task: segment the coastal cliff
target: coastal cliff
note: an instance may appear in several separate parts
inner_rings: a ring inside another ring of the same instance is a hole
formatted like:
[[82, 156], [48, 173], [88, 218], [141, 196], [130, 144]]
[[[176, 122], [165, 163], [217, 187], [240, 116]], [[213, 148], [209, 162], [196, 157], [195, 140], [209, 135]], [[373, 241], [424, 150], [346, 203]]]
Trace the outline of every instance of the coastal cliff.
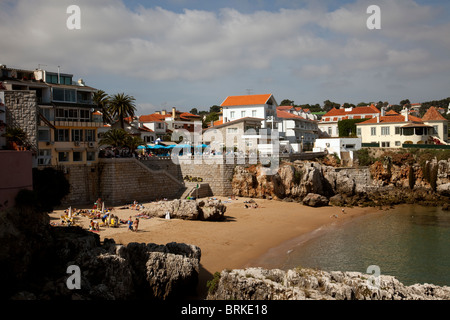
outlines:
[[[168, 243], [164, 245], [149, 243], [130, 243], [126, 246], [118, 245], [111, 239], [106, 239], [101, 244], [99, 235], [78, 227], [52, 227], [49, 223], [49, 216], [45, 213], [37, 212], [29, 207], [22, 207], [0, 212], [0, 280], [2, 284], [0, 298], [20, 300], [77, 299], [87, 300], [146, 299], [165, 300], [195, 296], [198, 279], [201, 251], [199, 247], [181, 243]], [[80, 271], [80, 288], [69, 288], [67, 282], [72, 273], [67, 271], [69, 266], [77, 266]]]
[[370, 275], [357, 272], [342, 272], [338, 271], [332, 272], [301, 268], [285, 271], [277, 269], [248, 268], [246, 269], [225, 270], [220, 273], [216, 273], [215, 277], [209, 284], [208, 300], [446, 300], [450, 299], [450, 287], [446, 286], [442, 287], [430, 284], [416, 284], [409, 286], [405, 286], [394, 277], [382, 275], [377, 278]]
[[392, 158], [385, 158], [365, 167], [341, 168], [318, 162], [298, 161], [281, 163], [276, 174], [270, 176], [264, 175], [262, 165], [236, 166], [232, 182], [233, 194], [244, 197], [265, 198], [301, 202], [306, 205], [316, 206], [329, 204], [339, 206], [386, 206], [407, 203], [420, 203], [426, 205], [444, 205], [448, 202], [450, 194], [450, 160], [435, 160], [427, 161], [422, 165], [400, 160], [392, 161]]

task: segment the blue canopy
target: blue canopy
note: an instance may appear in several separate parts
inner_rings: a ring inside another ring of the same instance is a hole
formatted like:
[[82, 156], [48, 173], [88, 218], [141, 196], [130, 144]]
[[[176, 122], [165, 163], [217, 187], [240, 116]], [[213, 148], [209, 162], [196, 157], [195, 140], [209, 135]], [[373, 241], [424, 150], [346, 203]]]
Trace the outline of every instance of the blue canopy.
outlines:
[[199, 148], [205, 148], [209, 146], [205, 144], [201, 144], [194, 147]]

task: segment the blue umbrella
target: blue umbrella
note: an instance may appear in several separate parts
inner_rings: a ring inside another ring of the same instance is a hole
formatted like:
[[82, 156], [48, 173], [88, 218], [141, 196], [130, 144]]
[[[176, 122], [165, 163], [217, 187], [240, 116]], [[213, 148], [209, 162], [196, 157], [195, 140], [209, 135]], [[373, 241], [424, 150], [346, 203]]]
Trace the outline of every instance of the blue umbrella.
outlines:
[[145, 146], [141, 145], [136, 148], [138, 149], [144, 149], [147, 147]]

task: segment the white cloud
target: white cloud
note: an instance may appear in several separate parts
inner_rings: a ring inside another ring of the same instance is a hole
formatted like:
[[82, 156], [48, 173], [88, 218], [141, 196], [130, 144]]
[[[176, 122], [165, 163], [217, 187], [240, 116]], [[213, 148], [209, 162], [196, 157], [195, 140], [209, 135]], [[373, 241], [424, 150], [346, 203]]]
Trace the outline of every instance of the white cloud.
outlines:
[[[231, 87], [238, 86], [240, 80], [243, 93], [250, 82], [262, 84], [285, 85], [274, 80], [291, 77], [304, 81], [313, 78], [337, 87], [354, 77], [358, 79], [365, 75], [376, 74], [387, 77], [392, 81], [404, 81], [407, 76], [442, 75], [450, 69], [447, 52], [450, 47], [450, 24], [446, 22], [435, 22], [440, 13], [434, 7], [418, 4], [411, 0], [377, 1], [382, 11], [382, 30], [367, 30], [366, 25], [368, 1], [361, 0], [341, 6], [330, 13], [323, 7], [243, 13], [229, 7], [215, 11], [191, 10], [176, 12], [158, 7], [129, 9], [120, 0], [76, 1], [81, 9], [81, 30], [66, 29], [67, 6], [74, 4], [72, 0], [53, 1], [49, 0], [2, 2], [0, 6], [0, 32], [2, 36], [1, 59], [0, 63], [30, 68], [37, 67], [37, 63], [46, 64], [50, 70], [61, 64], [63, 71], [78, 74], [88, 79], [89, 75], [105, 73], [110, 77], [145, 80], [150, 82], [183, 81], [187, 84], [197, 83], [196, 88], [227, 83]], [[159, 103], [146, 101], [142, 108], [151, 110]], [[224, 94], [218, 97], [216, 103], [230, 93], [223, 87]]]

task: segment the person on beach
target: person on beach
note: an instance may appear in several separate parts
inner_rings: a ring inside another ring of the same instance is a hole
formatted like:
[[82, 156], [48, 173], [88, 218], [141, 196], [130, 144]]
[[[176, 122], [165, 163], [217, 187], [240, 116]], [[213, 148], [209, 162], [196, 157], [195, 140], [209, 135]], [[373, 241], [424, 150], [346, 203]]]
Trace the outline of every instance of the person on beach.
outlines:
[[139, 219], [137, 218], [136, 217], [134, 224], [134, 231], [137, 232], [139, 223]]
[[133, 225], [132, 227], [133, 223], [132, 218], [130, 215], [128, 222], [127, 221], [128, 225], [128, 229], [132, 231], [133, 231]]

